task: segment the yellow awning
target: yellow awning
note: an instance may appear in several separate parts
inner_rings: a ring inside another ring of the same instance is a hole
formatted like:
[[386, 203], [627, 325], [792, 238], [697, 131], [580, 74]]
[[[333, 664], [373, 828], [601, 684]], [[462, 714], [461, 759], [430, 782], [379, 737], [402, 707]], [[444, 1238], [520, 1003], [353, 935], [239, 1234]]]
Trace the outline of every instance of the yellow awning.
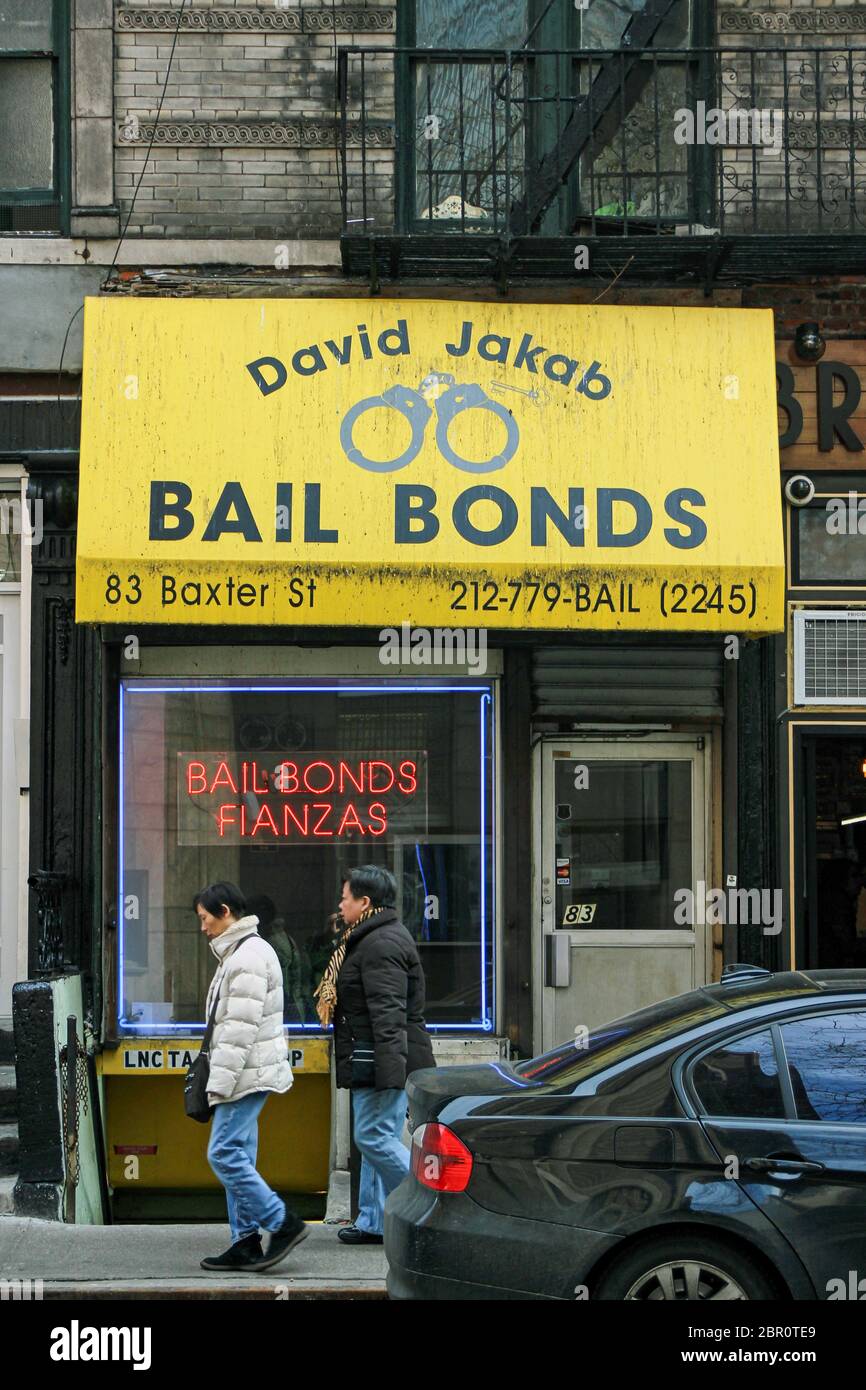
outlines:
[[76, 617], [79, 622], [342, 625], [749, 632], [782, 631], [784, 580], [773, 330], [771, 311], [332, 299], [266, 301], [89, 299], [86, 303]]

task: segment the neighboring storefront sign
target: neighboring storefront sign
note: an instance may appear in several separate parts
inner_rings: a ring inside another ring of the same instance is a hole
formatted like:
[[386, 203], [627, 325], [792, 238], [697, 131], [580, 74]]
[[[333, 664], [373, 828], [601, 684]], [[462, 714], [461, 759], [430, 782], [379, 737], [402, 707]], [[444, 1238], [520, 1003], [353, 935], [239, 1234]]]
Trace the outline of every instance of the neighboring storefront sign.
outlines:
[[796, 357], [792, 342], [777, 343], [777, 370], [779, 438], [781, 462], [784, 469], [860, 470], [866, 461], [866, 400], [863, 395], [863, 384], [866, 373], [866, 340], [829, 340], [823, 357], [818, 363], [804, 364]]
[[[176, 1076], [184, 1074], [200, 1051], [201, 1038], [184, 1037], [167, 1042], [163, 1039], [143, 1038], [130, 1042], [126, 1041], [116, 1049], [107, 1049], [101, 1054], [99, 1070], [104, 1075], [123, 1075]], [[290, 1036], [288, 1040], [290, 1064], [295, 1072], [322, 1072], [328, 1070], [328, 1040], [306, 1039], [298, 1046]]]
[[446, 624], [450, 627], [766, 631], [782, 627], [783, 563], [771, 315], [769, 311], [345, 300], [255, 301], [87, 300], [77, 572], [77, 620], [211, 624]]

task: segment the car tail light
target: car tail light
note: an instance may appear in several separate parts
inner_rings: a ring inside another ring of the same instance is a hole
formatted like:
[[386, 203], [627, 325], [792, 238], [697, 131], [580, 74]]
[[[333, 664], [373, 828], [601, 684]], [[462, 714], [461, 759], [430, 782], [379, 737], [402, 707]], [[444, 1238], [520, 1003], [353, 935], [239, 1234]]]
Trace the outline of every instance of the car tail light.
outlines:
[[461, 1192], [465, 1190], [471, 1177], [473, 1162], [472, 1154], [463, 1142], [446, 1126], [436, 1123], [428, 1123], [415, 1130], [412, 1140], [411, 1169], [413, 1176], [424, 1186], [438, 1192]]

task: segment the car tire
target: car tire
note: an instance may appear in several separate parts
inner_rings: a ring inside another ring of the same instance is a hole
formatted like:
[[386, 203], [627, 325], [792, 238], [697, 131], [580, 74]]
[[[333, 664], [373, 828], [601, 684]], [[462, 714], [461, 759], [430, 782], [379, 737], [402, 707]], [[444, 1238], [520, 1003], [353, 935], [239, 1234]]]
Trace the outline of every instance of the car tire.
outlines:
[[773, 1300], [779, 1296], [765, 1275], [752, 1260], [724, 1242], [699, 1235], [680, 1234], [658, 1238], [640, 1245], [618, 1259], [604, 1274], [592, 1297], [597, 1300], [620, 1301], [676, 1301], [709, 1300], [719, 1296], [736, 1299], [757, 1300]]

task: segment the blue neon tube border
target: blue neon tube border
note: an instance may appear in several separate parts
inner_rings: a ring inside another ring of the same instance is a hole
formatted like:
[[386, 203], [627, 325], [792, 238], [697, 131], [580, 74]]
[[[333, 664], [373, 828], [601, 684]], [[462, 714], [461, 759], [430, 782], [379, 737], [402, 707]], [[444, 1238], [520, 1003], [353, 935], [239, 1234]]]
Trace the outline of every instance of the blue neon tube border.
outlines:
[[[487, 1006], [486, 963], [487, 877], [486, 815], [486, 764], [487, 724], [484, 704], [491, 706], [490, 723], [492, 736], [492, 691], [490, 685], [420, 683], [411, 685], [397, 680], [378, 685], [341, 682], [325, 684], [307, 683], [285, 685], [276, 681], [254, 686], [227, 681], [217, 685], [180, 681], [164, 685], [120, 681], [119, 754], [120, 780], [118, 849], [119, 857], [119, 938], [118, 1025], [127, 1033], [143, 1032], [153, 1035], [174, 1032], [192, 1033], [204, 1031], [205, 1024], [134, 1024], [121, 1017], [124, 998], [124, 883], [124, 697], [126, 693], [152, 694], [163, 693], [222, 693], [229, 690], [245, 693], [279, 692], [283, 693], [322, 692], [342, 692], [457, 693], [461, 694], [480, 693], [480, 806], [481, 992], [481, 1023], [429, 1024], [431, 1032], [458, 1031], [491, 1033], [494, 1029], [493, 1017]], [[291, 1024], [289, 1035], [309, 1031], [322, 1034], [321, 1025], [314, 1023]], [[496, 871], [491, 863], [491, 879]]]

